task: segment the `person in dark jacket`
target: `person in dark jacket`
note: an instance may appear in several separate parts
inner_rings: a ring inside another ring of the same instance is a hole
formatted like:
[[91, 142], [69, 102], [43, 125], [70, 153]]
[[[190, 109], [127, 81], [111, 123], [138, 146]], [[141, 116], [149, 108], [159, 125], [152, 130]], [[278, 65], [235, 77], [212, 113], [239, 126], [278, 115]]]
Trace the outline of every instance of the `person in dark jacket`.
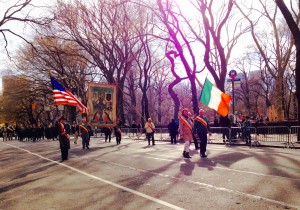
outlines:
[[224, 116], [226, 117], [220, 116], [220, 127], [222, 127], [223, 139], [224, 144], [226, 140], [229, 141], [229, 129], [231, 126], [231, 122], [229, 118], [228, 119], [228, 115]]
[[61, 160], [62, 162], [66, 160], [68, 160], [68, 152], [70, 148], [70, 138], [68, 134], [67, 135], [66, 131], [64, 127], [64, 124], [66, 120], [64, 117], [61, 117], [58, 122], [57, 127], [58, 125], [58, 130], [59, 140], [61, 152]]
[[117, 145], [121, 143], [121, 132], [122, 134], [120, 127], [117, 126], [114, 128], [115, 134]]
[[209, 122], [207, 118], [204, 116], [205, 112], [203, 109], [200, 109], [199, 112], [199, 117], [198, 115], [195, 119], [194, 117], [194, 131], [195, 135], [197, 135], [200, 140], [200, 156], [204, 158], [208, 156], [204, 153], [206, 153], [207, 139], [207, 134], [211, 135], [210, 130]]
[[85, 117], [82, 119], [82, 123], [79, 127], [80, 134], [82, 138], [82, 144], [84, 150], [86, 148], [89, 149], [89, 137], [90, 139], [89, 132], [89, 126], [88, 126], [86, 118]]
[[111, 140], [112, 128], [110, 127], [104, 127], [105, 141], [106, 143], [108, 139], [109, 142], [111, 142]]
[[171, 140], [171, 144], [176, 144], [177, 142], [176, 138], [178, 134], [178, 131], [179, 127], [177, 123], [176, 123], [174, 119], [172, 119], [172, 120], [168, 125], [168, 129], [170, 134]]

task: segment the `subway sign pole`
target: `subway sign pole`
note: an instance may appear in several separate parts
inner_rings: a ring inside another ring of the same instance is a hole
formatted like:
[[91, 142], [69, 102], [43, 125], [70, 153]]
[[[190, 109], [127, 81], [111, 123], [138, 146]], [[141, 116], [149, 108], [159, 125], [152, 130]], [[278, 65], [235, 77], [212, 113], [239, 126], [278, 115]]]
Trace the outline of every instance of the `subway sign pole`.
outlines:
[[235, 115], [235, 103], [234, 88], [234, 82], [237, 75], [237, 72], [234, 70], [230, 70], [229, 73], [229, 77], [231, 78], [232, 84], [232, 95], [233, 109], [233, 115]]

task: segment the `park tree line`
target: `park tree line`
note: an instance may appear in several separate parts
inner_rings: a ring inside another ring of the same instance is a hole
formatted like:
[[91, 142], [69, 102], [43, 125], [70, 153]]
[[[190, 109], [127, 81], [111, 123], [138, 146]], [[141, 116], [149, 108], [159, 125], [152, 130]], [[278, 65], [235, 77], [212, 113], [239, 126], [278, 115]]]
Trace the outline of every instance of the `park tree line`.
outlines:
[[[286, 119], [299, 119], [299, 109], [295, 108], [299, 102], [299, 87], [296, 82], [299, 75], [299, 40], [296, 36], [299, 30], [299, 1], [291, 0], [287, 8], [284, 2], [279, 0], [238, 1], [230, 0], [187, 0], [184, 5], [179, 1], [174, 0], [140, 1], [99, 0], [87, 1], [80, 0], [66, 1], [58, 1], [46, 10], [45, 17], [37, 17], [29, 13], [32, 1], [24, 0], [9, 6], [0, 24], [3, 47], [14, 61], [14, 70], [18, 76], [17, 88], [11, 88], [1, 96], [1, 110], [7, 120], [20, 120], [35, 124], [54, 120], [58, 110], [53, 105], [52, 92], [49, 75], [53, 76], [62, 84], [67, 87], [86, 104], [87, 81], [117, 84], [118, 90], [118, 116], [124, 123], [143, 122], [151, 116], [156, 123], [167, 124], [171, 118], [177, 118], [181, 108], [187, 107], [196, 114], [202, 106], [198, 101], [204, 79], [207, 75], [216, 85], [221, 90], [231, 94], [230, 85], [226, 80], [231, 69], [239, 70], [244, 76], [236, 93], [237, 112], [246, 115], [255, 115], [259, 112], [265, 115], [269, 105], [275, 105], [278, 113], [283, 113]], [[11, 21], [29, 22], [35, 30], [31, 37], [20, 34], [6, 28]], [[8, 33], [21, 38], [27, 43], [19, 48], [14, 59], [9, 50]], [[245, 49], [242, 54], [239, 47], [242, 42]], [[14, 106], [10, 106], [13, 101], [23, 101]], [[256, 77], [251, 76], [253, 71], [259, 72]], [[74, 108], [68, 107], [69, 112], [74, 114]], [[286, 25], [286, 20], [293, 23]], [[296, 25], [297, 29], [289, 30]], [[215, 116], [211, 110], [210, 115]], [[283, 5], [287, 10], [282, 9]]]

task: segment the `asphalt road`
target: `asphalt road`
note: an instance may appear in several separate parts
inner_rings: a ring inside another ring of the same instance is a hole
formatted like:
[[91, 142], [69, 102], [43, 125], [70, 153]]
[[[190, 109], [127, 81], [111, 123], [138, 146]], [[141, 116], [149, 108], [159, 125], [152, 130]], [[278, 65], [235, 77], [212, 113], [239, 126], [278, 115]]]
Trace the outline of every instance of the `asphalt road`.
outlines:
[[41, 209], [81, 209], [145, 210], [162, 209], [271, 209], [300, 209], [300, 150], [267, 147], [259, 148], [251, 148], [243, 146], [208, 145], [208, 157], [204, 159], [199, 157], [199, 151], [194, 151], [194, 145], [191, 145], [191, 159], [182, 158], [183, 144], [172, 145], [167, 142], [159, 142], [154, 146], [147, 146], [147, 141], [125, 139], [117, 146], [114, 138], [111, 143], [105, 143], [103, 139], [92, 138], [90, 150], [83, 150], [80, 144], [72, 144], [69, 153], [69, 160], [61, 163], [59, 145], [57, 141], [22, 142], [14, 141], [0, 142], [0, 209], [34, 210]]

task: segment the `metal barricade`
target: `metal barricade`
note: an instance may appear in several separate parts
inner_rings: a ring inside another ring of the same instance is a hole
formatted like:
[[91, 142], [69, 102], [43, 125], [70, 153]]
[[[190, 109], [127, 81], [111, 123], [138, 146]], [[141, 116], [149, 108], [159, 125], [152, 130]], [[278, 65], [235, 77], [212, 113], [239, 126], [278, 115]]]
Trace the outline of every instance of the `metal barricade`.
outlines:
[[242, 141], [246, 143], [247, 144], [252, 147], [254, 145], [259, 145], [259, 144], [256, 138], [256, 128], [254, 127], [249, 127], [245, 128], [241, 127], [231, 127], [229, 131], [230, 133], [230, 137], [229, 144], [233, 144], [239, 142], [237, 141]]
[[208, 143], [213, 143], [217, 141], [218, 142], [222, 142], [226, 144], [229, 144], [230, 136], [230, 129], [227, 127], [212, 127], [211, 126], [210, 131], [213, 134], [210, 136], [208, 136]]
[[121, 128], [122, 136], [122, 138], [127, 139], [131, 138], [130, 137], [130, 129], [128, 128]]
[[300, 143], [300, 126], [291, 126], [290, 131], [290, 136], [288, 144], [288, 147], [296, 148], [295, 144], [298, 143]]
[[128, 128], [129, 134], [128, 132], [128, 137], [133, 138], [135, 136], [137, 136], [140, 131], [139, 130], [141, 129], [135, 128]]
[[170, 140], [170, 136], [168, 128], [160, 128], [156, 129], [156, 134], [159, 134], [159, 140]]
[[290, 129], [286, 126], [265, 126], [261, 127], [257, 127], [257, 131], [256, 134], [257, 138], [257, 142], [269, 142], [284, 143], [285, 147], [287, 147], [289, 143], [290, 133]]
[[[264, 126], [256, 128], [252, 127], [248, 128], [234, 127], [229, 128], [225, 127], [210, 127], [212, 135], [208, 137], [208, 143], [225, 143], [225, 145], [229, 145], [237, 143], [242, 141], [246, 143], [249, 142], [249, 146], [253, 146], [258, 145], [263, 142], [267, 143], [269, 142], [273, 142], [272, 146], [277, 144], [275, 143], [283, 143], [285, 147], [295, 148], [295, 144], [300, 143], [300, 126], [293, 126], [290, 128], [286, 126]], [[122, 138], [126, 139], [141, 140], [146, 139], [146, 134], [144, 133], [144, 129], [138, 128], [121, 128], [122, 132]], [[156, 128], [155, 137], [154, 135], [155, 140], [160, 141], [170, 141], [170, 137], [168, 128]], [[99, 128], [95, 130], [96, 137], [100, 138], [104, 138], [103, 130]], [[114, 137], [114, 131], [111, 136]], [[179, 139], [176, 140], [179, 142]]]

